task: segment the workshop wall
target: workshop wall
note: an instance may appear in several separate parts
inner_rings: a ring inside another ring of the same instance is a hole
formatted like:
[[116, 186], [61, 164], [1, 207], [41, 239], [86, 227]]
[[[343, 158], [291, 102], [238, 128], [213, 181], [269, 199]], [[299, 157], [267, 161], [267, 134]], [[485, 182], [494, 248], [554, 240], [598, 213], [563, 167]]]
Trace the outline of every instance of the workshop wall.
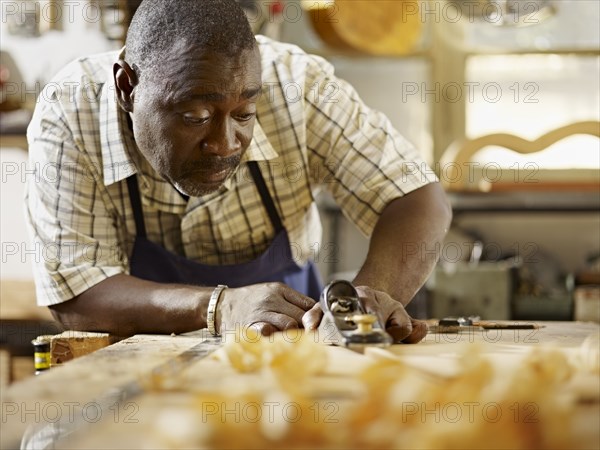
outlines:
[[[268, 29], [284, 41], [298, 44], [310, 51], [318, 51], [333, 63], [339, 76], [352, 83], [367, 104], [386, 113], [396, 128], [420, 149], [427, 161], [434, 162], [431, 104], [417, 95], [406, 96], [406, 87], [421, 86], [430, 81], [431, 61], [419, 55], [400, 58], [349, 56], [327, 50], [312, 29], [307, 14], [293, 15], [291, 8], [288, 15]], [[599, 220], [597, 216], [568, 217], [561, 214], [549, 215], [535, 219], [523, 214], [500, 219], [494, 216], [481, 216], [461, 222], [461, 226], [506, 249], [517, 247], [523, 250], [531, 249], [527, 244], [534, 243], [541, 259], [564, 273], [575, 272], [585, 266], [586, 260], [600, 251]], [[70, 2], [76, 4], [73, 19], [63, 21], [61, 30], [50, 30], [35, 38], [11, 35], [6, 26], [0, 27], [0, 49], [9, 52], [20, 70], [27, 94], [34, 97], [37, 83], [41, 86], [58, 70], [72, 59], [82, 55], [118, 48], [121, 42], [107, 39], [101, 28], [100, 20], [84, 14], [83, 9], [88, 2]], [[358, 233], [354, 227], [327, 207], [325, 199], [322, 203], [324, 234], [318, 264], [326, 279], [335, 273], [351, 273], [359, 268], [367, 252], [367, 240]], [[22, 204], [23, 178], [20, 171], [17, 176], [6, 176], [3, 170], [2, 191], [2, 220], [0, 234], [3, 245], [8, 242], [21, 247], [29, 243], [24, 231]], [[19, 252], [15, 258], [3, 252], [0, 270], [2, 277], [23, 278], [31, 277], [30, 261]], [[597, 58], [577, 71], [568, 73], [571, 78], [587, 69], [588, 75], [579, 83], [572, 83], [568, 88], [586, 85], [591, 93], [587, 99], [589, 104], [597, 103], [599, 89], [594, 75], [598, 70]], [[2, 148], [2, 165], [7, 168], [6, 163], [22, 165], [27, 155], [21, 150]], [[474, 237], [455, 232], [449, 239], [467, 249]], [[565, 91], [565, 85], [554, 83], [549, 89], [558, 89], [563, 97], [582, 98], [581, 90]], [[588, 117], [587, 109], [578, 102], [578, 118]], [[286, 5], [299, 5], [298, 0], [289, 0]], [[471, 128], [470, 132], [477, 134], [477, 128]], [[538, 122], [544, 118], [539, 116], [534, 119]], [[466, 252], [461, 259], [469, 259]]]

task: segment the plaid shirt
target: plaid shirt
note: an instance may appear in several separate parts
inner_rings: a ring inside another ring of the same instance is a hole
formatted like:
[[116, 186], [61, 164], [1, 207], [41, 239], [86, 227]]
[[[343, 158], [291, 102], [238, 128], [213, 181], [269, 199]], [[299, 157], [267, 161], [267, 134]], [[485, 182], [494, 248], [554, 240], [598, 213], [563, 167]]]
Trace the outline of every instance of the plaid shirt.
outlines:
[[314, 196], [321, 186], [329, 191], [345, 215], [366, 235], [370, 235], [383, 209], [390, 201], [437, 179], [427, 167], [417, 150], [398, 134], [383, 115], [366, 107], [351, 86], [334, 76], [332, 66], [319, 57], [306, 54], [295, 46], [277, 43], [258, 35], [263, 71], [263, 91], [257, 106], [257, 119], [252, 140], [239, 168], [217, 192], [187, 201], [167, 182], [156, 173], [138, 151], [124, 113], [116, 104], [112, 68], [120, 53], [112, 52], [80, 59], [67, 66], [44, 88], [28, 131], [30, 166], [26, 203], [27, 220], [39, 257], [34, 268], [39, 305], [51, 305], [69, 300], [110, 276], [129, 272], [129, 260], [135, 235], [135, 226], [125, 178], [138, 174], [148, 238], [170, 251], [200, 263], [218, 265], [249, 261], [266, 250], [275, 233], [245, 163], [257, 160], [290, 239], [293, 253], [301, 265], [317, 252], [321, 237], [321, 226]]

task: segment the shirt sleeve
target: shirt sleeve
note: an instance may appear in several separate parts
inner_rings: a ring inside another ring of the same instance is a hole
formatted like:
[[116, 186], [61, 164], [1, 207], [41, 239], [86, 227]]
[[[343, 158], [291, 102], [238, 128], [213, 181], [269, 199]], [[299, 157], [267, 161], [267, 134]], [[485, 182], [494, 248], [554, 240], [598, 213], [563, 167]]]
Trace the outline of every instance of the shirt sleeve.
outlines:
[[97, 173], [87, 157], [81, 142], [77, 143], [69, 124], [68, 115], [62, 109], [56, 93], [48, 90], [40, 98], [28, 131], [29, 155], [28, 177], [26, 186], [25, 213], [35, 255], [34, 270], [38, 305], [43, 306], [54, 305], [71, 299], [110, 276], [127, 272], [119, 242], [115, 215], [107, 209], [102, 190], [105, 186], [99, 186]]
[[363, 235], [370, 236], [383, 209], [393, 200], [430, 183], [438, 181], [436, 175], [428, 166], [417, 149], [396, 131], [385, 114], [367, 107], [350, 84], [334, 75], [333, 67], [320, 57], [309, 56], [307, 64], [305, 105], [306, 115], [306, 142], [313, 182], [324, 186], [330, 192], [345, 216], [355, 223]]

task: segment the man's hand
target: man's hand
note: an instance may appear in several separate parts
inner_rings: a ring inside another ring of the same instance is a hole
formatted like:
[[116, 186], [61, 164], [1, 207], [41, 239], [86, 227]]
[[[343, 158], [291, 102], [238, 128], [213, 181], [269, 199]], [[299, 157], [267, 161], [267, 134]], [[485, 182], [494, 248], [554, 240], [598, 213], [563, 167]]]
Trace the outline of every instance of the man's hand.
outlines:
[[375, 290], [365, 286], [357, 286], [356, 289], [358, 291], [361, 301], [367, 312], [377, 316], [380, 323], [383, 324], [386, 330], [392, 337], [395, 343], [416, 343], [421, 341], [427, 334], [427, 326], [425, 322], [414, 319], [410, 317], [400, 302], [394, 300], [391, 296], [384, 292]]
[[302, 325], [303, 316], [316, 304], [314, 300], [301, 294], [283, 283], [263, 283], [239, 288], [228, 288], [223, 291], [217, 309], [215, 325], [223, 333], [229, 330], [233, 330], [235, 326], [245, 327], [250, 326], [256, 329], [264, 335], [269, 335], [277, 331], [298, 328]]
[[[414, 319], [409, 316], [400, 302], [394, 300], [391, 296], [384, 292], [375, 290], [365, 286], [357, 286], [356, 289], [366, 312], [377, 316], [380, 323], [384, 325], [386, 330], [392, 337], [395, 343], [416, 343], [422, 340], [427, 334], [427, 327], [425, 322]], [[318, 303], [303, 316], [302, 321], [305, 328], [310, 329], [316, 329], [320, 322], [323, 314]]]

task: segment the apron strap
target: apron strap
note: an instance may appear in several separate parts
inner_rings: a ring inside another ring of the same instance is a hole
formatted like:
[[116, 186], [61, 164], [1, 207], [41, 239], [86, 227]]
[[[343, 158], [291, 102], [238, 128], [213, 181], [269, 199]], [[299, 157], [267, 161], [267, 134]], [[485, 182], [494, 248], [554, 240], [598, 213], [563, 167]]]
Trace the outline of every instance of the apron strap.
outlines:
[[257, 162], [255, 161], [249, 161], [248, 165], [253, 179], [261, 197], [263, 204], [266, 209], [276, 233], [280, 232], [284, 227], [269, 191], [267, 187]]
[[136, 236], [146, 238], [146, 231], [145, 224], [143, 216], [143, 212], [136, 174], [134, 174], [126, 179], [128, 187], [130, 200], [133, 212], [136, 228]]

